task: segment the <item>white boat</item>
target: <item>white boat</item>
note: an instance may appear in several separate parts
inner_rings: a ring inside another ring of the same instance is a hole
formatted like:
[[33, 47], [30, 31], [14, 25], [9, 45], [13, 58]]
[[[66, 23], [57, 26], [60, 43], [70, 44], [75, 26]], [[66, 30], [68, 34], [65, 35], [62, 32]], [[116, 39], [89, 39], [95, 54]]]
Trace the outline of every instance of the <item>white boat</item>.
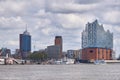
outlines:
[[62, 61], [55, 61], [54, 64], [62, 64]]
[[73, 59], [67, 59], [66, 64], [74, 64], [75, 60]]
[[106, 64], [105, 60], [96, 60], [95, 59], [94, 64], [98, 65], [96, 64]]
[[65, 60], [60, 60], [53, 62], [56, 64], [74, 64], [74, 59], [69, 59]]

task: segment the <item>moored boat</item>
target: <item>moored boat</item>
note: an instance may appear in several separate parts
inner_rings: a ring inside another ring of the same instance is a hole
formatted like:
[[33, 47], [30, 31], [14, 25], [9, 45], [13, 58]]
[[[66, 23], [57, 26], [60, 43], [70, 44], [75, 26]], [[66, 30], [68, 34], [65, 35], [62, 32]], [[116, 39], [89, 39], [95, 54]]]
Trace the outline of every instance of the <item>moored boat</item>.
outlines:
[[96, 64], [106, 64], [105, 60], [96, 60], [95, 59], [94, 64], [98, 65]]

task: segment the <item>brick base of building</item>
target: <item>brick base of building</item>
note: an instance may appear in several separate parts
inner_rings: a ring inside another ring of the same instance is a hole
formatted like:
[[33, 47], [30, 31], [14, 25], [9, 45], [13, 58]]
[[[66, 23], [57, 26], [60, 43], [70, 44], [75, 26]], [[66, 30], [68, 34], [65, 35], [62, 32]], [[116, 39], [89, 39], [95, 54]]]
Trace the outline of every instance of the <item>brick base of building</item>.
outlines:
[[112, 50], [111, 49], [99, 48], [85, 48], [83, 49], [82, 50], [82, 60], [103, 60], [101, 59], [107, 60], [111, 60], [112, 58]]

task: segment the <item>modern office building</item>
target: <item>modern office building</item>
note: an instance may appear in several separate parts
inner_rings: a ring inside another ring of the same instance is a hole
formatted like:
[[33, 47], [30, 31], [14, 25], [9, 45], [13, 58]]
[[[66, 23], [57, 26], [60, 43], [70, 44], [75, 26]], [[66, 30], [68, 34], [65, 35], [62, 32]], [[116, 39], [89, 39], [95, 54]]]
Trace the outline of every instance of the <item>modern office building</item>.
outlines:
[[22, 33], [24, 34], [20, 34], [20, 50], [22, 58], [22, 59], [26, 59], [26, 58], [29, 54], [31, 51], [31, 36], [29, 32], [28, 33], [27, 29]]
[[112, 34], [109, 30], [105, 31], [102, 24], [101, 26], [96, 19], [95, 21], [91, 23], [87, 23], [85, 29], [82, 33], [82, 59], [85, 60], [97, 60], [101, 59], [108, 60], [112, 59], [113, 43], [113, 32]]
[[55, 44], [54, 42], [55, 46], [60, 46], [60, 51], [59, 58], [62, 58], [63, 57], [62, 50], [62, 44], [63, 44], [62, 40], [62, 36], [56, 36], [55, 39]]
[[60, 46], [54, 45], [50, 46], [48, 46], [47, 49], [47, 54], [49, 59], [53, 59], [58, 60], [59, 59], [60, 51]]

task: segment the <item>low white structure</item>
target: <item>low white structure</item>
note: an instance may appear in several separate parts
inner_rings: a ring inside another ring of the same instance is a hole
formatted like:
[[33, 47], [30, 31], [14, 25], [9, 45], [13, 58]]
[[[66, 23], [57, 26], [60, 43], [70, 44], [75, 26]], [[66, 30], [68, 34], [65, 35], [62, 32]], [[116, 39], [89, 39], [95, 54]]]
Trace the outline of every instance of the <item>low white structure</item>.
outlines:
[[0, 64], [5, 64], [5, 59], [0, 59]]

